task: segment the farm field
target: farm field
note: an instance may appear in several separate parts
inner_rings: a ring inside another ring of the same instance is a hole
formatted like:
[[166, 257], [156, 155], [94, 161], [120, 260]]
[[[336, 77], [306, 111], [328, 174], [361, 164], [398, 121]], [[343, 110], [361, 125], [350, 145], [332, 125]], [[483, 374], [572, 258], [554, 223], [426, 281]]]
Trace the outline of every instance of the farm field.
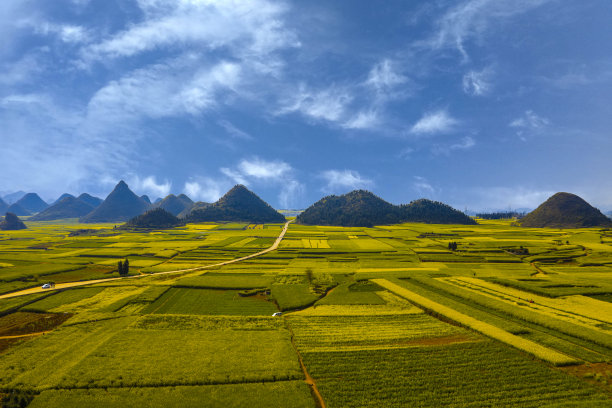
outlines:
[[259, 252], [271, 246], [282, 231], [282, 224], [193, 224], [168, 230], [131, 232], [114, 230], [111, 224], [82, 225], [72, 222], [27, 222], [28, 230], [0, 232], [0, 295], [36, 287], [48, 282], [59, 284], [118, 277], [116, 262], [127, 258], [130, 262], [130, 277], [0, 299], [0, 406], [62, 407], [167, 406], [276, 407], [612, 407], [612, 231], [596, 229], [563, 230], [518, 228], [505, 221], [483, 221], [474, 226], [404, 224], [366, 228], [318, 227], [291, 224], [278, 249], [239, 262], [198, 269]]

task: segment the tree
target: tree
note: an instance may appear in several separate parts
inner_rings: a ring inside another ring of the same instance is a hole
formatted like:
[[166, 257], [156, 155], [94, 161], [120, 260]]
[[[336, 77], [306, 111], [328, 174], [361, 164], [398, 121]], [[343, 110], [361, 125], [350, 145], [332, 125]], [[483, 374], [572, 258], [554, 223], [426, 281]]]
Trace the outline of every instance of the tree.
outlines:
[[123, 270], [123, 265], [122, 261], [118, 261], [118, 271], [120, 276], [123, 276], [124, 275]]
[[129, 262], [127, 258], [126, 258], [123, 265], [124, 273], [127, 276], [129, 273]]

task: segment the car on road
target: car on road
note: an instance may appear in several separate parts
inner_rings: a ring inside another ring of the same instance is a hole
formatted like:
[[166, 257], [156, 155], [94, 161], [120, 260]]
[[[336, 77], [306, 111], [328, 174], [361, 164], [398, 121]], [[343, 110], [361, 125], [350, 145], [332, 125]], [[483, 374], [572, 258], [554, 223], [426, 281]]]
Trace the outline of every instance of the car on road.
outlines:
[[55, 284], [51, 283], [46, 283], [42, 285], [42, 289], [49, 289], [55, 287]]
[[282, 316], [282, 312], [276, 312], [271, 316], [275, 317]]

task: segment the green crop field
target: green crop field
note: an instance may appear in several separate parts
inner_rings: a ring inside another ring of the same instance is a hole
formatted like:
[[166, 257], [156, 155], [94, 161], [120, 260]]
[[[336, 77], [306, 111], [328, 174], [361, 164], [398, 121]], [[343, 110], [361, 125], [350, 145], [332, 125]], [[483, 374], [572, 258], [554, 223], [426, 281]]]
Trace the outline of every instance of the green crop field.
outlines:
[[[213, 223], [193, 224], [168, 230], [131, 232], [115, 230], [111, 224], [82, 225], [72, 222], [29, 222], [27, 231], [0, 231], [0, 398], [9, 406], [54, 407], [175, 406], [284, 407], [338, 407], [612, 407], [612, 239], [609, 231], [595, 228], [572, 230], [521, 228], [504, 221], [481, 220], [474, 226], [404, 224], [366, 228], [318, 227], [291, 224], [278, 249], [238, 262], [230, 262], [270, 247], [282, 229], [280, 224]], [[117, 279], [117, 261], [130, 260], [130, 277]], [[57, 284], [55, 288], [40, 289], [47, 281]]]

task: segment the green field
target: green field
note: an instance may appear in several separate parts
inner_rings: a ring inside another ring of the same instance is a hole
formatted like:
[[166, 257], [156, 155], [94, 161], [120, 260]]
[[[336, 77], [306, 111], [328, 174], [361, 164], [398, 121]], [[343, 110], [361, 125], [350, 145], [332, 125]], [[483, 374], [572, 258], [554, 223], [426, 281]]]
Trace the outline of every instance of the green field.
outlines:
[[[235, 263], [225, 263], [271, 246], [283, 226], [233, 223], [189, 225], [164, 231], [118, 232], [107, 224], [82, 225], [72, 222], [29, 222], [27, 231], [0, 231], [0, 396], [8, 406], [55, 407], [89, 406], [94, 407], [132, 406], [319, 407], [321, 397], [327, 407], [612, 407], [612, 241], [609, 230], [522, 229], [504, 221], [480, 221], [478, 226], [411, 224], [358, 228], [291, 225], [278, 250]], [[130, 260], [130, 277], [74, 287], [71, 283], [117, 277], [116, 263], [126, 258]], [[57, 283], [56, 289], [37, 290], [46, 281]], [[3, 294], [29, 289], [19, 296], [1, 298]], [[457, 242], [457, 250], [449, 250], [449, 242]]]

